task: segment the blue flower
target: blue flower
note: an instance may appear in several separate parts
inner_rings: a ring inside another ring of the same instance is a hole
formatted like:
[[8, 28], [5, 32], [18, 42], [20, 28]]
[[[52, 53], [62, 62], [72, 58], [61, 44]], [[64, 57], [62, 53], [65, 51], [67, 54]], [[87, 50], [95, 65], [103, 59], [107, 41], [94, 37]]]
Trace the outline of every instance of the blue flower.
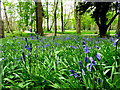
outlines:
[[68, 40], [71, 39], [67, 37], [64, 39]]
[[5, 36], [8, 37], [8, 35]]
[[69, 76], [79, 77], [78, 73], [73, 73], [75, 74], [70, 74]]
[[93, 65], [94, 64], [90, 63], [88, 64], [87, 64], [86, 68], [88, 68], [88, 71], [92, 71], [92, 67]]
[[82, 45], [86, 45], [86, 42], [84, 41], [83, 40]]
[[82, 61], [79, 62], [81, 69], [82, 67]]
[[32, 32], [32, 29], [30, 29], [30, 32]]
[[32, 34], [30, 34], [30, 37], [32, 37]]
[[46, 46], [50, 46], [50, 44], [46, 44]]
[[29, 50], [27, 51], [32, 51], [32, 47], [29, 47], [25, 49]]
[[27, 43], [27, 38], [25, 38], [24, 39]]
[[84, 59], [87, 63], [89, 58], [87, 57], [86, 57]]
[[119, 38], [120, 36], [120, 30], [117, 34], [117, 38]]
[[92, 61], [92, 63], [95, 67], [96, 65], [96, 61]]
[[85, 53], [89, 53], [89, 48], [87, 47], [85, 47], [84, 50]]
[[99, 62], [100, 60], [102, 55], [99, 53], [97, 53], [96, 57], [98, 60]]
[[86, 75], [84, 70], [82, 68], [81, 70], [82, 74], [85, 75]]
[[70, 47], [74, 49], [78, 48], [75, 46], [73, 46], [71, 45]]
[[89, 57], [90, 62], [91, 60], [92, 65], [96, 66], [96, 61], [94, 61], [92, 57]]
[[74, 70], [68, 70], [73, 73], [74, 73]]
[[34, 39], [33, 35], [32, 37], [31, 37], [33, 41]]
[[99, 77], [98, 80], [99, 85], [102, 81]]
[[93, 47], [98, 48], [96, 49], [100, 50], [100, 47], [96, 46]]
[[38, 35], [36, 35], [36, 39], [39, 39]]
[[94, 61], [92, 57], [89, 57], [89, 59], [91, 62]]
[[116, 39], [113, 44], [114, 48], [115, 47], [119, 40], [120, 39]]

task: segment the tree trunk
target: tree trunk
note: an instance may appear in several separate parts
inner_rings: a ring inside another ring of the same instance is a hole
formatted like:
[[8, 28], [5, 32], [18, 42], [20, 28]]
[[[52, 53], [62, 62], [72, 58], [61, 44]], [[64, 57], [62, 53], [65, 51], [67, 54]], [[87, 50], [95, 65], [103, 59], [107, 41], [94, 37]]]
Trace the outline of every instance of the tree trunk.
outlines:
[[117, 35], [120, 31], [120, 14], [119, 12], [118, 20], [118, 24], [116, 33]]
[[62, 32], [64, 35], [64, 30], [63, 23], [64, 25], [63, 20], [63, 0], [61, 0], [61, 26]]
[[105, 36], [106, 36], [106, 34], [108, 27], [107, 25], [99, 25], [99, 33], [101, 38]]
[[74, 7], [75, 12], [74, 13], [75, 18], [76, 22], [76, 32], [77, 34], [82, 32], [80, 32], [81, 28], [81, 16], [79, 15], [79, 11], [75, 10], [77, 9], [76, 2], [76, 0], [75, 0]]
[[51, 31], [52, 28], [54, 23], [54, 20], [53, 20], [50, 27], [49, 31]]
[[54, 23], [54, 27], [55, 33], [54, 31], [54, 36], [56, 36], [57, 32], [57, 19], [56, 14], [58, 2], [58, 0], [57, 1], [55, 0], [54, 3], [55, 7], [54, 14], [54, 21], [55, 19]]
[[49, 15], [48, 8], [48, 0], [47, 0], [46, 4], [47, 8], [46, 6], [47, 16], [47, 31], [51, 31], [49, 29], [49, 17], [48, 13]]
[[5, 5], [4, 4], [3, 2], [4, 11], [6, 19], [8, 29], [8, 33], [11, 31], [13, 34], [12, 28], [11, 30], [10, 24], [8, 20], [8, 18]]
[[1, 15], [1, 0], [0, 1], [0, 38], [4, 38], [4, 34], [3, 25], [4, 27]]
[[43, 36], [43, 32], [42, 23], [43, 22], [42, 17], [42, 4], [41, 0], [36, 0], [36, 4], [37, 8], [36, 13], [36, 23], [37, 33], [41, 35], [39, 36]]
[[81, 16], [78, 14], [76, 18], [76, 30], [77, 34], [80, 33], [82, 32], [80, 31], [81, 29], [81, 22], [80, 24], [81, 20]]

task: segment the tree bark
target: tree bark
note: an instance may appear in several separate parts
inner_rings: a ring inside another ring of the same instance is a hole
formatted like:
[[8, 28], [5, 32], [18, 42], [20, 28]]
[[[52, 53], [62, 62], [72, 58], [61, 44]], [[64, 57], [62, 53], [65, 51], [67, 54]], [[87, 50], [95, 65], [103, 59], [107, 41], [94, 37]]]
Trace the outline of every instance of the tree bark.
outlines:
[[74, 14], [76, 22], [76, 32], [77, 34], [81, 33], [80, 29], [81, 31], [81, 16], [79, 15], [79, 11], [75, 10], [77, 9], [76, 2], [76, 0], [75, 0], [74, 7], [75, 13]]
[[58, 0], [57, 1], [55, 0], [54, 3], [55, 7], [54, 14], [54, 21], [55, 19], [54, 23], [54, 27], [55, 33], [54, 31], [54, 36], [56, 36], [57, 32], [57, 19], [56, 14], [58, 2]]
[[106, 34], [108, 27], [107, 25], [99, 25], [99, 33], [101, 38], [105, 36], [106, 36]]
[[1, 0], [0, 1], [0, 38], [4, 38], [4, 31], [3, 27], [4, 27], [1, 14]]
[[118, 24], [116, 32], [117, 35], [120, 31], [120, 14], [119, 12], [118, 20]]
[[81, 30], [80, 32], [81, 28], [81, 16], [78, 14], [76, 18], [76, 30], [77, 34], [81, 34]]
[[11, 28], [10, 25], [7, 14], [5, 5], [4, 4], [3, 2], [3, 6], [6, 19], [8, 30], [8, 34], [11, 30], [12, 34], [13, 32]]
[[49, 30], [50, 32], [52, 28], [54, 23], [54, 20], [53, 20]]
[[48, 13], [49, 15], [48, 8], [48, 0], [47, 0], [46, 4], [47, 8], [46, 6], [47, 16], [47, 31], [51, 31], [49, 29], [49, 17]]
[[36, 0], [36, 8], [37, 6], [36, 11], [36, 23], [37, 33], [41, 36], [43, 36], [43, 32], [42, 23], [43, 23], [42, 16], [42, 4], [41, 0]]
[[63, 20], [63, 0], [61, 0], [61, 27], [63, 35], [64, 33], [64, 28], [63, 23], [64, 25]]

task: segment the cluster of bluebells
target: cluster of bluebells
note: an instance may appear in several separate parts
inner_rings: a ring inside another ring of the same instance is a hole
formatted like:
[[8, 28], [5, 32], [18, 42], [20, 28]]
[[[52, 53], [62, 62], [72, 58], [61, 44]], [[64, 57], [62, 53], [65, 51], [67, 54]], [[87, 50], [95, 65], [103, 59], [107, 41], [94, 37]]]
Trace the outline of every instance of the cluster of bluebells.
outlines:
[[[79, 62], [80, 67], [80, 71], [82, 74], [83, 75], [87, 75], [86, 72], [87, 74], [86, 70], [88, 70], [90, 72], [94, 69], [92, 68], [97, 66], [97, 61], [94, 60], [93, 57], [88, 57], [88, 55], [86, 54], [90, 53], [90, 51], [91, 47], [89, 47], [85, 44], [87, 44], [86, 41], [83, 41], [82, 44], [84, 52], [86, 55], [86, 57], [84, 58], [86, 65], [85, 63], [85, 67], [82, 61]], [[77, 72], [76, 74], [74, 70], [68, 70], [73, 73], [68, 76], [80, 77], [79, 76], [79, 75]], [[101, 59], [102, 54], [100, 53], [98, 53], [95, 55], [97, 60], [100, 61]], [[99, 77], [97, 81], [99, 84], [101, 81], [101, 80]], [[93, 47], [98, 48], [96, 49], [100, 50], [100, 46], [99, 48], [97, 45]], [[97, 40], [96, 44], [99, 43]], [[71, 46], [72, 47], [74, 48], [75, 47]]]

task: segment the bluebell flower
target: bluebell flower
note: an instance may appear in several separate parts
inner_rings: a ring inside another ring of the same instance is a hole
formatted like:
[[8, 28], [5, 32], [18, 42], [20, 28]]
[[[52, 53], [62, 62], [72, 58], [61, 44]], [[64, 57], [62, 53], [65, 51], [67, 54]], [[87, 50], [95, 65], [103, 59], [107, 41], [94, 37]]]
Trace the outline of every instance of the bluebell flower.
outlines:
[[117, 43], [119, 40], [120, 39], [116, 39], [113, 44], [114, 48], [115, 47]]
[[97, 52], [96, 57], [98, 60], [99, 62], [100, 60], [102, 55], [99, 53], [98, 54]]
[[110, 38], [110, 41], [114, 41], [114, 39], [112, 38]]
[[84, 59], [87, 63], [89, 59], [90, 58], [86, 57]]
[[74, 49], [78, 48], [75, 46], [73, 46], [71, 45], [70, 47]]
[[27, 51], [32, 51], [32, 47], [29, 47], [25, 49], [29, 50]]
[[99, 77], [98, 80], [99, 85], [102, 81]]
[[67, 37], [64, 39], [68, 40], [71, 39]]
[[79, 62], [81, 69], [82, 67], [82, 61]]
[[46, 80], [44, 80], [43, 83], [46, 83]]
[[34, 39], [33, 35], [32, 37], [31, 37], [33, 41]]
[[97, 41], [93, 44], [98, 44], [100, 42]]
[[27, 43], [27, 38], [25, 38], [24, 39]]
[[96, 49], [100, 50], [100, 47], [96, 46], [93, 47], [98, 48]]
[[8, 35], [5, 36], [8, 37]]
[[85, 47], [84, 50], [85, 53], [89, 53], [89, 48], [87, 47]]
[[74, 70], [68, 70], [73, 73], [74, 73]]
[[82, 45], [86, 45], [86, 42], [84, 41], [83, 40]]
[[30, 32], [32, 32], [32, 29], [30, 29]]
[[120, 36], [120, 30], [117, 34], [117, 38], [119, 38]]
[[75, 74], [70, 74], [69, 76], [79, 77], [78, 73], [73, 73]]
[[87, 64], [86, 68], [88, 68], [88, 71], [92, 71], [93, 64], [92, 63], [88, 63], [90, 64]]
[[96, 66], [96, 61], [94, 61], [92, 57], [89, 57], [89, 59], [94, 66]]
[[92, 57], [89, 57], [89, 59], [91, 62], [94, 61]]
[[30, 34], [30, 37], [32, 37], [32, 34]]
[[85, 75], [86, 75], [84, 70], [82, 68], [81, 70], [82, 74]]
[[36, 35], [36, 39], [39, 39], [38, 35]]
[[46, 44], [46, 46], [50, 46], [50, 44]]
[[92, 63], [95, 67], [96, 65], [96, 61], [93, 60]]

